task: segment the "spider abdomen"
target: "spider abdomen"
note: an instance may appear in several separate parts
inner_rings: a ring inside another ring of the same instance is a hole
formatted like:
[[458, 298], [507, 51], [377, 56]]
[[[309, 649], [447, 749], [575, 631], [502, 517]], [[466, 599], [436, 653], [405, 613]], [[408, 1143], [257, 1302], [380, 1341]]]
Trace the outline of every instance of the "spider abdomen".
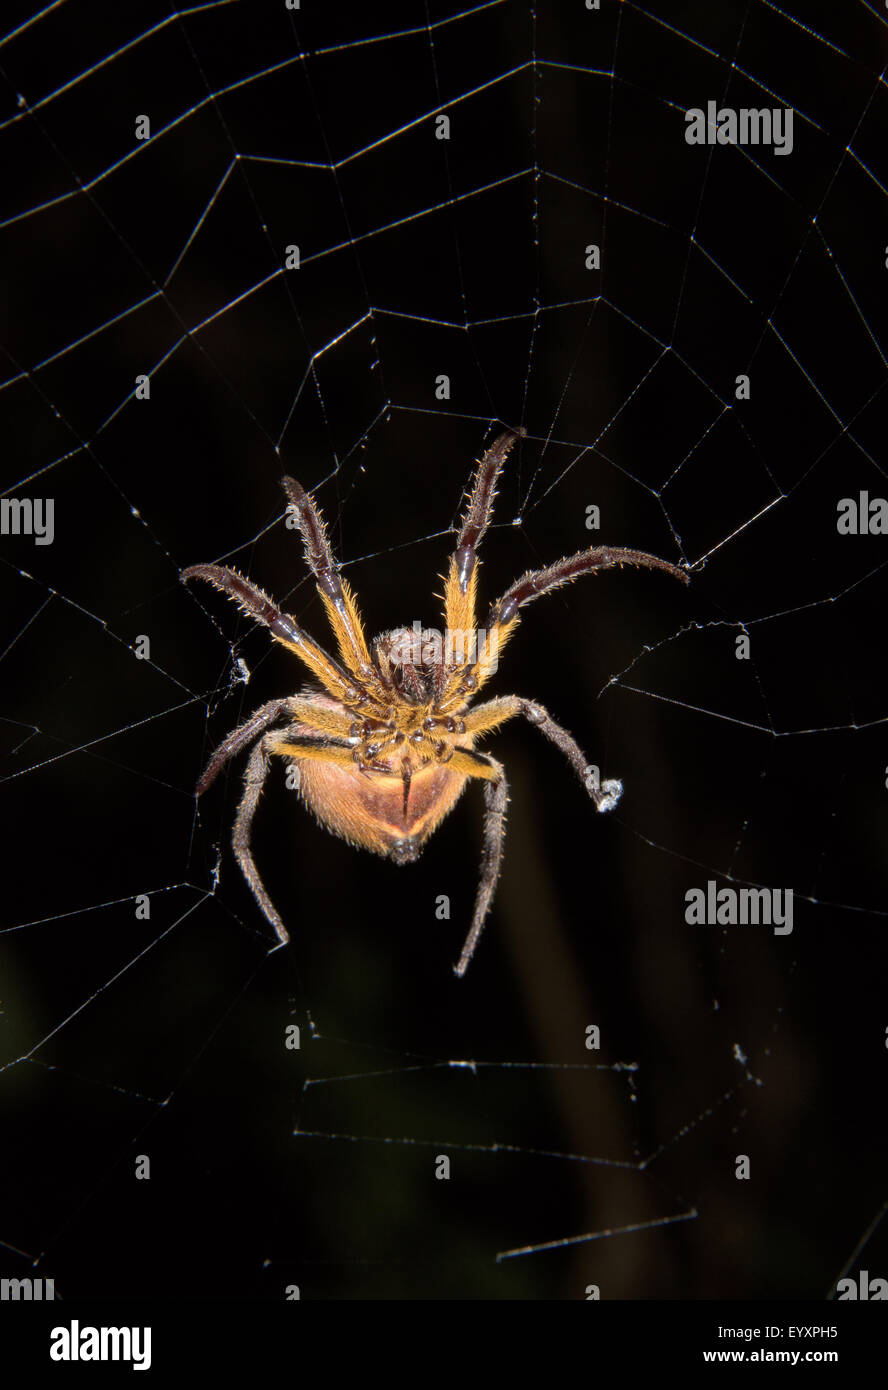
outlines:
[[425, 842], [456, 803], [467, 781], [466, 776], [438, 763], [431, 763], [413, 772], [407, 785], [400, 773], [362, 772], [358, 769], [316, 760], [294, 761], [298, 764], [300, 792], [306, 804], [324, 827], [349, 842], [400, 863], [412, 862], [417, 859]]

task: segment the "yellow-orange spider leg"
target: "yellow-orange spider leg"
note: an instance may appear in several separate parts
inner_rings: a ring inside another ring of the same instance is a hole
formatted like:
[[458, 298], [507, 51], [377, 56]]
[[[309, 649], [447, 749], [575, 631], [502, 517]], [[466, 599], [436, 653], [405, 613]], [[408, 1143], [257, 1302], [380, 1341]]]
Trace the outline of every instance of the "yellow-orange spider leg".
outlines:
[[297, 655], [335, 699], [360, 703], [369, 701], [371, 697], [358, 679], [354, 678], [303, 631], [289, 615], [283, 613], [264, 591], [233, 569], [213, 564], [198, 564], [181, 571], [180, 580], [199, 578], [208, 582], [239, 604], [241, 610], [256, 621], [268, 627], [275, 639]]
[[587, 574], [625, 565], [661, 570], [686, 583], [691, 579], [688, 571], [648, 553], [626, 548], [599, 546], [565, 557], [545, 568], [526, 572], [491, 606], [486, 622], [486, 640], [478, 660], [468, 670], [457, 672], [448, 687], [447, 695], [464, 694], [474, 697], [496, 669], [499, 655], [518, 625], [519, 610], [534, 600]]
[[284, 477], [281, 482], [289, 502], [289, 509], [299, 527], [304, 543], [306, 561], [315, 577], [328, 619], [335, 635], [341, 658], [362, 679], [372, 680], [375, 675], [355, 599], [347, 583], [341, 579], [340, 570], [331, 547], [322, 513], [300, 483], [290, 477]]
[[507, 430], [500, 434], [478, 462], [470, 488], [454, 552], [450, 561], [445, 593], [445, 627], [450, 632], [468, 634], [475, 631], [475, 605], [477, 574], [477, 552], [488, 526], [496, 493], [496, 484], [503, 465], [516, 440], [523, 431]]
[[271, 701], [261, 707], [246, 721], [235, 729], [214, 751], [196, 787], [196, 793], [199, 797], [210, 787], [226, 763], [236, 756], [279, 718], [285, 715], [291, 720], [297, 716], [300, 722], [320, 731], [338, 737], [348, 737], [353, 721], [348, 713], [320, 705], [310, 697], [296, 696]]

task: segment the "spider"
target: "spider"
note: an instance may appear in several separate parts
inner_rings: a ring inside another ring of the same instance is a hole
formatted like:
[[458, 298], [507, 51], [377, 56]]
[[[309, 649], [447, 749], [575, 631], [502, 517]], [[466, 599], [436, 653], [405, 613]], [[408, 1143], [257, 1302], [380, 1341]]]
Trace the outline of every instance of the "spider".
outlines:
[[662, 570], [687, 583], [690, 575], [673, 564], [637, 550], [604, 546], [588, 549], [523, 575], [491, 606], [480, 642], [475, 628], [478, 549], [489, 524], [499, 474], [513, 445], [526, 431], [506, 429], [477, 462], [445, 583], [445, 645], [436, 631], [400, 628], [381, 634], [368, 646], [354, 597], [335, 560], [320, 510], [298, 482], [287, 476], [281, 482], [338, 647], [339, 660], [333, 658], [255, 584], [230, 567], [201, 563], [181, 571], [181, 580], [203, 579], [222, 591], [304, 663], [318, 684], [264, 704], [217, 747], [195, 789], [200, 797], [230, 760], [252, 745], [233, 831], [233, 851], [258, 904], [283, 946], [290, 937], [255, 868], [250, 829], [274, 754], [297, 768], [300, 795], [322, 826], [349, 842], [402, 864], [412, 863], [473, 778], [485, 783], [484, 846], [472, 922], [454, 972], [463, 977], [476, 949], [491, 904], [502, 861], [508, 791], [504, 768], [495, 758], [474, 748], [477, 741], [514, 717], [522, 715], [561, 750], [600, 812], [614, 808], [623, 789], [619, 780], [601, 782], [570, 733], [556, 723], [541, 704], [512, 694], [472, 704], [496, 668], [498, 655], [518, 625], [521, 607], [584, 574], [625, 564]]

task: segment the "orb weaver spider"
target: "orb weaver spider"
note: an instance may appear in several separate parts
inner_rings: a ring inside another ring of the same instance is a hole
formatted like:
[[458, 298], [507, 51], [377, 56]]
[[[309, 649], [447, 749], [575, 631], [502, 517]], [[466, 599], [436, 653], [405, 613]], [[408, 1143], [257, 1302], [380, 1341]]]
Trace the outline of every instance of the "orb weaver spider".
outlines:
[[521, 429], [502, 432], [476, 465], [445, 583], [446, 650], [435, 631], [400, 628], [382, 634], [368, 647], [354, 597], [335, 560], [320, 511], [298, 482], [287, 476], [281, 481], [338, 648], [339, 661], [330, 656], [256, 585], [228, 566], [201, 563], [182, 570], [181, 580], [204, 579], [234, 600], [249, 617], [267, 627], [275, 640], [299, 657], [321, 687], [265, 703], [217, 747], [195, 789], [202, 796], [230, 760], [252, 743], [232, 838], [235, 856], [257, 902], [283, 946], [290, 937], [255, 868], [250, 830], [273, 755], [297, 767], [300, 796], [323, 827], [351, 843], [402, 864], [414, 861], [472, 778], [485, 782], [484, 848], [472, 922], [454, 973], [462, 977], [470, 963], [489, 912], [502, 861], [508, 791], [504, 768], [495, 758], [474, 748], [475, 742], [515, 716], [523, 716], [561, 750], [600, 812], [614, 808], [623, 788], [616, 780], [601, 782], [572, 736], [536, 701], [505, 694], [472, 707], [472, 703], [497, 666], [498, 653], [517, 628], [521, 607], [584, 574], [625, 564], [660, 569], [688, 583], [687, 571], [642, 551], [604, 546], [591, 548], [522, 575], [488, 610], [485, 642], [450, 642], [453, 634], [476, 634], [477, 552], [489, 524], [499, 473]]

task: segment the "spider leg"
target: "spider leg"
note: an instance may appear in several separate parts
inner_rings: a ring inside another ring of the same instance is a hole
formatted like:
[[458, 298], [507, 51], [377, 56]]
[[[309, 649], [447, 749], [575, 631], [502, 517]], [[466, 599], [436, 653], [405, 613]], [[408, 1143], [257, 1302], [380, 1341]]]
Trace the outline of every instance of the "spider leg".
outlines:
[[525, 718], [559, 748], [594, 801], [599, 812], [613, 810], [622, 795], [622, 783], [615, 779], [600, 782], [598, 769], [590, 763], [577, 743], [567, 730], [557, 723], [540, 703], [515, 696], [503, 696], [480, 705], [470, 711], [465, 717], [466, 734], [476, 737], [492, 730], [511, 718], [519, 715]]
[[276, 640], [300, 657], [305, 664], [335, 699], [354, 702], [367, 695], [356, 681], [316, 643], [257, 586], [233, 569], [213, 564], [199, 564], [180, 571], [180, 578], [183, 582], [194, 577], [205, 580], [234, 600], [250, 618], [267, 626]]
[[499, 654], [519, 623], [519, 610], [527, 604], [585, 574], [625, 565], [661, 570], [686, 583], [691, 579], [688, 571], [648, 553], [626, 548], [605, 546], [591, 548], [564, 558], [545, 568], [526, 572], [491, 606], [486, 622], [486, 640], [481, 646], [481, 656], [470, 667], [453, 672], [441, 702], [442, 707], [467, 694], [474, 695], [496, 670]]
[[474, 629], [477, 552], [489, 524], [498, 478], [507, 457], [517, 438], [524, 436], [525, 431], [508, 429], [500, 434], [478, 462], [471, 485], [454, 553], [451, 558], [445, 593], [445, 626], [449, 631], [467, 633]]
[[372, 680], [373, 672], [370, 655], [355, 599], [347, 583], [341, 579], [339, 566], [334, 556], [322, 514], [300, 484], [291, 477], [283, 477], [282, 484], [288, 499], [288, 509], [294, 518], [304, 541], [306, 561], [315, 577], [318, 589], [337, 642], [342, 660], [361, 677]]
[[288, 711], [292, 701], [285, 699], [278, 699], [269, 702], [258, 709], [249, 719], [232, 731], [213, 753], [195, 788], [195, 795], [200, 796], [212, 785], [222, 768], [271, 724], [284, 713]]
[[281, 946], [289, 942], [289, 934], [267, 892], [252, 855], [251, 842], [252, 823], [268, 775], [270, 755], [277, 755], [337, 762], [354, 767], [351, 749], [343, 745], [332, 744], [321, 735], [317, 738], [306, 737], [300, 725], [292, 725], [282, 730], [264, 734], [256, 744], [249, 758], [244, 780], [244, 790], [236, 815], [232, 838], [233, 851], [245, 878], [259, 906], [276, 933]]
[[508, 785], [503, 766], [493, 758], [466, 750], [457, 749], [449, 765], [456, 770], [485, 779], [484, 839], [479, 882], [471, 925], [454, 972], [459, 978], [465, 974], [476, 948], [488, 915], [501, 868], [505, 836], [506, 809], [508, 801]]
[[304, 722], [321, 731], [340, 736], [348, 736], [353, 721], [348, 714], [321, 706], [310, 697], [296, 696], [271, 701], [259, 708], [249, 719], [232, 731], [213, 753], [195, 789], [197, 797], [202, 795], [212, 784], [226, 763], [236, 756], [274, 721], [283, 715], [302, 716]]
[[232, 732], [214, 751], [195, 788], [195, 795], [199, 797], [211, 786], [226, 763], [235, 756], [260, 733], [286, 710], [287, 700], [274, 700], [261, 707], [251, 718]]
[[289, 935], [266, 890], [253, 859], [250, 840], [253, 819], [269, 770], [269, 751], [266, 745], [267, 734], [263, 736], [256, 744], [250, 756], [245, 774], [243, 795], [238, 808], [233, 831], [232, 844], [235, 855], [246, 880], [260, 908], [276, 932], [280, 946], [289, 942]]
[[583, 574], [625, 565], [663, 570], [687, 584], [690, 578], [688, 571], [648, 553], [622, 547], [600, 546], [581, 551], [544, 568], [527, 572], [514, 582], [504, 595], [491, 606], [487, 627], [509, 624], [517, 615], [518, 609], [537, 598], [572, 581]]

